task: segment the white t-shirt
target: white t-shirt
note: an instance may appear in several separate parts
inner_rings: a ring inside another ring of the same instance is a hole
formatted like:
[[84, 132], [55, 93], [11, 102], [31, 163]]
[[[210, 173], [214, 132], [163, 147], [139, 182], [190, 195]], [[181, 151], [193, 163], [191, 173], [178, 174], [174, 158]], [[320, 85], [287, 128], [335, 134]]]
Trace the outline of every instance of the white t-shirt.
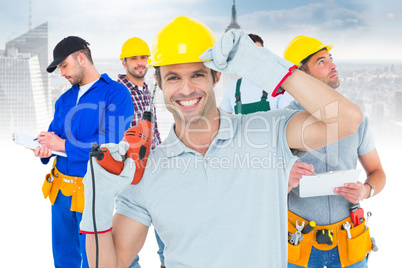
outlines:
[[78, 95], [77, 99], [77, 103], [78, 103], [81, 96], [89, 89], [90, 89], [93, 84], [99, 80], [96, 80], [92, 82], [85, 85], [79, 87]]

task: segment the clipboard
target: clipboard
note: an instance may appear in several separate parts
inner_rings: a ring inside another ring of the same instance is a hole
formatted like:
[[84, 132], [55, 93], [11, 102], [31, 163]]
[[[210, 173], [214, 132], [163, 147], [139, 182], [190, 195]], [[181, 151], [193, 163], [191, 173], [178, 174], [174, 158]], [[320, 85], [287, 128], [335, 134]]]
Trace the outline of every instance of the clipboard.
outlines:
[[[36, 149], [37, 147], [42, 145], [36, 140], [35, 139], [36, 137], [28, 135], [18, 132], [14, 132], [12, 135], [13, 142], [16, 144], [32, 149]], [[52, 153], [60, 156], [67, 157], [66, 153], [61, 151], [57, 151], [51, 150]]]
[[302, 198], [319, 196], [332, 195], [336, 195], [333, 191], [335, 187], [343, 187], [345, 183], [357, 183], [359, 175], [361, 171], [360, 169], [352, 169], [348, 170], [344, 170], [332, 171], [318, 174], [314, 176], [302, 176], [299, 186], [299, 196]]

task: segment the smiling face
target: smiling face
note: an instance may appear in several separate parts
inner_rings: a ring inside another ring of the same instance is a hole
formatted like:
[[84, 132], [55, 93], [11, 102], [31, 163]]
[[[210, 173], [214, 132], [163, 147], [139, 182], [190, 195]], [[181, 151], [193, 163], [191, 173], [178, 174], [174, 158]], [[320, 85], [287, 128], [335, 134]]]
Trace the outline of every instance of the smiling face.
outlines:
[[333, 62], [332, 55], [326, 50], [321, 50], [315, 54], [310, 58], [306, 64], [308, 68], [305, 72], [328, 85], [334, 89], [338, 88], [340, 84], [337, 71], [336, 70], [336, 66]]
[[148, 70], [147, 64], [148, 62], [148, 57], [147, 55], [143, 55], [141, 56], [135, 56], [126, 58], [123, 62], [123, 66], [125, 67], [127, 72], [127, 76], [132, 77], [135, 79], [143, 79], [146, 74]]
[[161, 77], [159, 87], [162, 88], [165, 100], [166, 107], [174, 116], [176, 123], [180, 121], [186, 123], [195, 123], [202, 119], [210, 120], [219, 115], [216, 105], [215, 95], [213, 89], [216, 84], [219, 80], [220, 74], [218, 73], [214, 82], [211, 70], [202, 63], [198, 62], [199, 63], [189, 63], [160, 66], [160, 75]]

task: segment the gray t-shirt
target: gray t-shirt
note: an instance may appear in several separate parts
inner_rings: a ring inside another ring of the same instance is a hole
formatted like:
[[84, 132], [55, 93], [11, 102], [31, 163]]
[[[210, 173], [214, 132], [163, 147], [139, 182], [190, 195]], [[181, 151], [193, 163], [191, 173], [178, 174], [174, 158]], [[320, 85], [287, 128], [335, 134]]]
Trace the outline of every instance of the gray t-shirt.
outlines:
[[137, 185], [131, 185], [119, 194], [116, 200], [117, 212], [148, 226], [153, 224], [165, 245], [165, 265], [169, 267], [287, 267], [287, 189], [289, 172], [296, 159], [291, 153], [286, 140], [286, 127], [295, 111], [285, 110], [268, 111], [246, 115], [230, 115], [222, 111], [219, 132], [212, 142], [205, 156], [185, 146], [177, 137], [173, 129], [165, 141], [151, 152], [143, 178]]
[[[346, 138], [314, 151], [308, 152], [302, 157], [298, 161], [313, 165], [316, 173], [320, 173], [338, 170], [355, 169], [357, 164], [358, 157], [368, 153], [375, 149], [374, 137], [369, 126], [368, 118], [364, 116], [357, 132]], [[334, 195], [304, 198], [299, 198], [299, 186], [292, 189], [288, 196], [288, 206], [289, 210], [309, 221], [314, 220], [319, 225], [327, 225], [335, 223], [347, 218], [350, 214], [349, 210], [350, 202], [340, 195]], [[286, 108], [294, 110], [301, 111], [305, 109], [297, 102], [294, 101]]]

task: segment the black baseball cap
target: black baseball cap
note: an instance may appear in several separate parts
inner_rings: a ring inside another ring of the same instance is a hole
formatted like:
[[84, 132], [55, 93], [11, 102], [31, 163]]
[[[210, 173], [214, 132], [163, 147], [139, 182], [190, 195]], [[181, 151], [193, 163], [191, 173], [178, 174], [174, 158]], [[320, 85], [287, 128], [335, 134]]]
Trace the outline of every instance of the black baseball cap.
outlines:
[[60, 41], [56, 46], [53, 51], [53, 62], [46, 68], [47, 72], [51, 73], [56, 69], [58, 65], [62, 62], [71, 54], [82, 49], [88, 48], [89, 43], [87, 42], [83, 39], [79, 37], [75, 36], [69, 36]]

